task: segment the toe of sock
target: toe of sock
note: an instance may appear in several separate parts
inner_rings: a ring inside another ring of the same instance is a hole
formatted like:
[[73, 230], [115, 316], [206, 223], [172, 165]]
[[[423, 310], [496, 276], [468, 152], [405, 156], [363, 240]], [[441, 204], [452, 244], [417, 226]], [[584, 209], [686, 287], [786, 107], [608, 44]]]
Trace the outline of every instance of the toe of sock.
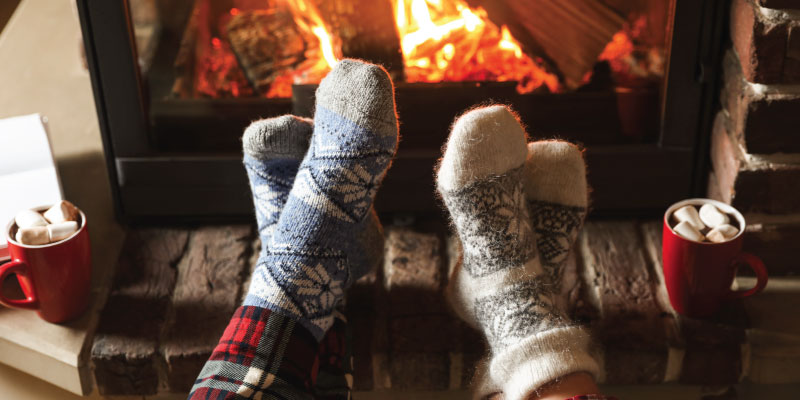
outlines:
[[279, 117], [263, 119], [253, 122], [246, 129], [242, 138], [243, 150], [245, 154], [257, 159], [276, 158], [274, 157], [301, 159], [308, 148], [313, 129], [313, 122], [309, 119], [299, 117], [291, 115], [285, 115]]
[[500, 175], [523, 165], [527, 154], [525, 132], [514, 114], [505, 106], [497, 105], [475, 109], [458, 118], [452, 128], [437, 174], [437, 185], [444, 190], [453, 190], [486, 177]]
[[587, 192], [586, 168], [582, 152], [576, 145], [561, 140], [547, 140], [528, 143], [528, 157], [525, 170], [525, 184], [526, 194], [529, 199], [576, 206], [587, 206]]
[[397, 136], [397, 121], [394, 97], [394, 90], [392, 81], [387, 72], [383, 67], [358, 60], [346, 59], [338, 63], [321, 82], [316, 93], [317, 106], [322, 107], [360, 126], [381, 136]]

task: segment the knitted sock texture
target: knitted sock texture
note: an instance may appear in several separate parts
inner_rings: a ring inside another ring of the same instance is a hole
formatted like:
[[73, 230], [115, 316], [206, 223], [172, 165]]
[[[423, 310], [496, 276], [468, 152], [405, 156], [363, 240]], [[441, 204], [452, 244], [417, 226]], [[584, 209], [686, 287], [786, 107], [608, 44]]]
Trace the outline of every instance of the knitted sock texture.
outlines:
[[579, 328], [572, 325], [555, 304], [554, 286], [538, 254], [537, 243], [524, 186], [527, 151], [525, 133], [513, 114], [502, 105], [475, 109], [459, 118], [454, 125], [437, 174], [437, 186], [449, 212], [463, 248], [463, 259], [452, 275], [448, 293], [456, 311], [471, 324], [484, 332], [491, 349], [490, 359], [476, 387], [475, 397], [483, 397], [502, 390], [506, 399], [522, 399], [542, 385], [567, 374], [579, 371], [595, 372], [597, 365], [587, 352], [588, 336]]
[[244, 162], [253, 196], [258, 230], [262, 245], [262, 253], [266, 251], [276, 224], [287, 200], [301, 161], [306, 153], [313, 130], [313, 124], [311, 120], [289, 115], [260, 120], [252, 123], [246, 130], [242, 138], [243, 144]]
[[[256, 120], [246, 129], [242, 138], [245, 168], [247, 172], [253, 196], [262, 254], [269, 250], [272, 233], [287, 200], [301, 162], [309, 147], [309, 143], [314, 129], [313, 120], [292, 115]], [[383, 228], [373, 207], [369, 214], [369, 220], [364, 229], [358, 232], [357, 240], [367, 261], [361, 264], [351, 265], [351, 280], [355, 281], [382, 263], [384, 240]]]
[[560, 286], [565, 262], [583, 224], [587, 213], [588, 199], [585, 162], [581, 151], [577, 146], [561, 140], [544, 140], [528, 143], [528, 155], [524, 170], [524, 184], [529, 212], [536, 237], [537, 245], [543, 266], [557, 290]]
[[245, 303], [278, 311], [296, 320], [310, 331], [319, 340], [333, 323], [333, 310], [343, 297], [344, 291], [353, 278], [352, 268], [367, 264], [370, 258], [358, 239], [368, 232], [374, 217], [373, 200], [397, 147], [398, 131], [392, 82], [385, 70], [378, 66], [353, 60], [343, 60], [323, 79], [317, 91], [313, 133], [310, 146], [300, 166], [285, 205], [273, 232], [268, 252], [259, 259]]

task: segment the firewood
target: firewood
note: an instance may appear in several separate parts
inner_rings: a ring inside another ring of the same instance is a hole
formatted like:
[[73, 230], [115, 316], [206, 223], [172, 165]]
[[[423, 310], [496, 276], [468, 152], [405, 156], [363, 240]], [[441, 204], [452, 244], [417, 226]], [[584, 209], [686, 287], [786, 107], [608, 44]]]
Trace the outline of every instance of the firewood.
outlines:
[[294, 69], [306, 59], [305, 54], [307, 50], [318, 47], [318, 39], [298, 28], [289, 10], [283, 7], [272, 7], [268, 9], [242, 12], [232, 18], [227, 27], [228, 39], [235, 54], [248, 79], [258, 92], [263, 94], [267, 93], [274, 79], [278, 76]]
[[553, 68], [562, 78], [567, 87], [574, 88], [579, 86], [584, 76], [596, 63], [599, 55], [610, 41], [613, 35], [621, 29], [626, 20], [612, 8], [599, 0], [468, 0], [470, 5], [483, 7], [488, 13], [490, 19], [498, 25], [507, 25], [513, 36], [520, 42], [525, 53], [535, 58], [541, 58], [548, 67]]
[[206, 0], [199, 0], [194, 3], [191, 14], [184, 30], [174, 63], [176, 77], [172, 89], [172, 96], [180, 98], [203, 97], [217, 98], [230, 97], [245, 97], [252, 96], [254, 92], [226, 41], [221, 39], [223, 35], [217, 27], [221, 10], [230, 10], [230, 2], [223, 0], [214, 1]]
[[341, 40], [342, 52], [343, 57], [362, 59], [385, 66], [394, 79], [403, 79], [403, 62], [399, 38], [396, 27], [391, 2], [387, 0], [380, 1], [364, 0], [314, 0], [323, 20], [328, 24], [332, 34]]

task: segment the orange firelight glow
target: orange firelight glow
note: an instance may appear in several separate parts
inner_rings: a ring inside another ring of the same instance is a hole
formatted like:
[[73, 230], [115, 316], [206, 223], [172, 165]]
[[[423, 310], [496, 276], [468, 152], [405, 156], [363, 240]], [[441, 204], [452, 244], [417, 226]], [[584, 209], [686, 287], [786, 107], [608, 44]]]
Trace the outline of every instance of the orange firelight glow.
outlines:
[[[470, 9], [463, 0], [392, 0], [404, 62], [405, 80], [409, 82], [474, 81], [517, 81], [519, 93], [527, 93], [545, 84], [553, 92], [560, 90], [558, 78], [545, 70], [523, 52], [520, 46], [505, 26], [499, 28], [488, 19], [487, 14], [482, 8]], [[306, 54], [307, 60], [291, 72], [276, 78], [267, 97], [290, 97], [292, 83], [314, 83], [319, 81], [341, 57], [341, 44], [333, 35], [313, 3], [307, 0], [286, 0], [299, 29], [316, 36], [320, 45], [311, 47]]]
[[292, 70], [276, 77], [266, 95], [268, 97], [291, 97], [291, 84], [318, 83], [336, 63], [340, 57], [341, 47], [337, 40], [329, 33], [329, 29], [323, 20], [318, 10], [312, 2], [305, 0], [286, 0], [287, 5], [292, 14], [295, 23], [301, 30], [317, 39], [318, 43], [311, 45], [305, 53], [306, 60]]
[[504, 25], [499, 28], [489, 20], [486, 11], [481, 8], [472, 9], [463, 0], [392, 0], [394, 4], [395, 18], [400, 37], [407, 82], [476, 81], [517, 81], [519, 93], [527, 93], [545, 84], [553, 92], [560, 90], [558, 78], [545, 70], [523, 52], [519, 44]]

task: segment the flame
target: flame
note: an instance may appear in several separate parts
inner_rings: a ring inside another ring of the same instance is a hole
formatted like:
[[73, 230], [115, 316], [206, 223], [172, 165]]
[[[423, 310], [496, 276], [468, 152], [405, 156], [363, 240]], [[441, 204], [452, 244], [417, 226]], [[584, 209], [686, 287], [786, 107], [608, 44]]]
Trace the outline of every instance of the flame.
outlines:
[[517, 81], [519, 93], [527, 93], [545, 84], [553, 92], [560, 90], [557, 76], [546, 71], [525, 54], [506, 26], [498, 27], [489, 20], [486, 12], [483, 8], [472, 9], [463, 0], [394, 0], [393, 7], [403, 55], [407, 82], [465, 81], [470, 80]]
[[334, 38], [315, 5], [307, 0], [285, 0], [285, 4], [291, 12], [294, 21], [298, 28], [310, 36], [316, 37], [318, 43], [310, 43], [305, 55], [306, 60], [295, 68], [276, 77], [265, 97], [291, 97], [291, 84], [317, 83], [332, 69], [340, 57], [341, 51], [340, 46]]
[[[391, 0], [403, 58], [406, 82], [474, 81], [516, 81], [519, 93], [526, 93], [544, 85], [552, 92], [560, 91], [559, 78], [545, 70], [525, 53], [506, 26], [499, 27], [490, 21], [486, 11], [481, 8], [470, 8], [464, 0]], [[304, 60], [283, 70], [275, 76], [265, 97], [290, 97], [292, 84], [318, 83], [341, 58], [341, 40], [331, 30], [316, 5], [321, 3], [310, 0], [281, 0], [275, 5], [289, 11], [292, 19], [306, 43]], [[235, 70], [236, 60], [225, 42], [215, 37], [213, 43], [207, 42], [213, 54], [221, 52], [229, 56], [225, 63]], [[248, 94], [239, 86], [228, 88], [216, 84], [217, 88], [235, 96]], [[248, 10], [235, 7], [229, 9], [224, 18], [230, 18]], [[226, 69], [209, 65], [209, 69], [221, 70], [213, 73], [222, 76]], [[211, 96], [212, 88], [207, 90]]]
[[643, 46], [637, 42], [637, 38], [646, 27], [647, 23], [646, 17], [642, 16], [631, 23], [629, 27], [625, 27], [615, 34], [599, 56], [598, 60], [608, 62], [615, 80], [619, 83], [623, 83], [639, 80], [654, 80], [659, 81], [664, 75], [664, 49], [658, 46]]

